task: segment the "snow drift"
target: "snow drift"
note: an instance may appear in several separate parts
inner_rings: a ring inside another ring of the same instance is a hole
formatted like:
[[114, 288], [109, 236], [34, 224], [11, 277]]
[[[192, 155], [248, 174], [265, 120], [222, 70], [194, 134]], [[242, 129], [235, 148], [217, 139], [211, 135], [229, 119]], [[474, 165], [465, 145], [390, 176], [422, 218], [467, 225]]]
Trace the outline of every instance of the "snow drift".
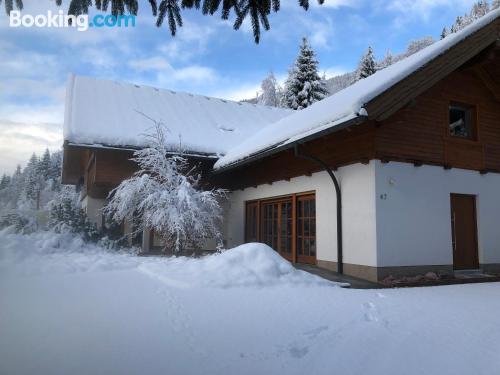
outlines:
[[297, 270], [288, 262], [267, 245], [259, 243], [250, 243], [216, 254], [197, 259], [182, 257], [169, 259], [165, 262], [148, 263], [141, 265], [140, 270], [169, 284], [186, 287], [191, 286], [206, 286], [227, 288], [232, 287], [269, 286], [279, 284], [330, 284], [334, 284], [305, 272]]
[[6, 228], [0, 232], [0, 272], [25, 275], [58, 274], [135, 269], [166, 284], [183, 288], [199, 286], [224, 288], [233, 287], [262, 287], [280, 284], [297, 284], [336, 285], [325, 280], [302, 271], [297, 270], [288, 262], [267, 245], [255, 243], [244, 245], [218, 253], [200, 258], [178, 257], [141, 257], [136, 255], [138, 249], [123, 250], [119, 251], [106, 249], [93, 244], [84, 243], [81, 238], [72, 234], [61, 234], [50, 232], [39, 232], [28, 235], [19, 235]]

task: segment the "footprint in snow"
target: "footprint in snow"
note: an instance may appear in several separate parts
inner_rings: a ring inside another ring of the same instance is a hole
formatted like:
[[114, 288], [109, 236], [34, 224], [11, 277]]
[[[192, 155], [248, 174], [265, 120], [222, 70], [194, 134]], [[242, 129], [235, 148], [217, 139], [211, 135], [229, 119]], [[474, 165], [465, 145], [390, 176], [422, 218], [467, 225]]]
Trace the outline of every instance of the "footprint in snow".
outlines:
[[327, 326], [321, 326], [303, 333], [303, 335], [307, 336], [311, 340], [316, 338], [318, 336], [323, 332], [328, 330], [330, 328]]
[[371, 302], [367, 302], [363, 303], [364, 310], [366, 310], [364, 316], [365, 321], [370, 322], [378, 322], [378, 318], [375, 304]]
[[289, 354], [294, 358], [300, 359], [301, 358], [307, 355], [309, 351], [309, 349], [306, 345], [306, 347], [298, 347], [294, 346], [289, 349]]

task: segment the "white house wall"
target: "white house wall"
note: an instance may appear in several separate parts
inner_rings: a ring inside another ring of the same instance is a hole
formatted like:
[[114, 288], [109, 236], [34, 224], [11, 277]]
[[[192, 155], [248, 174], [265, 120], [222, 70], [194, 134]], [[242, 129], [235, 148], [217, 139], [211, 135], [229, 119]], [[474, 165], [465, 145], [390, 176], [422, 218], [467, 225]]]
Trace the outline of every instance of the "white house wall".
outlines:
[[500, 175], [492, 173], [481, 176], [480, 172], [457, 169], [446, 170], [441, 167], [429, 166], [414, 167], [410, 164], [392, 162], [387, 164], [376, 161], [376, 167], [378, 267], [433, 265], [453, 265], [452, 247], [450, 194], [454, 193], [476, 195], [479, 251], [480, 264], [500, 263]]
[[[288, 181], [281, 181], [232, 192], [229, 199], [226, 217], [226, 240], [228, 248], [244, 243], [245, 215], [245, 202], [250, 200], [263, 199], [311, 191], [316, 192], [316, 213], [317, 259], [324, 261], [337, 262], [336, 205], [336, 197], [333, 183], [327, 172], [320, 172], [307, 176], [296, 177]], [[344, 261], [351, 263], [376, 266], [375, 186], [374, 163], [368, 165], [358, 164], [341, 168], [336, 173], [340, 180], [343, 193]]]
[[104, 199], [100, 199], [92, 198], [87, 195], [82, 201], [82, 207], [86, 213], [88, 217], [90, 222], [94, 223], [100, 230], [102, 227], [102, 211], [101, 211], [105, 204], [106, 200]]

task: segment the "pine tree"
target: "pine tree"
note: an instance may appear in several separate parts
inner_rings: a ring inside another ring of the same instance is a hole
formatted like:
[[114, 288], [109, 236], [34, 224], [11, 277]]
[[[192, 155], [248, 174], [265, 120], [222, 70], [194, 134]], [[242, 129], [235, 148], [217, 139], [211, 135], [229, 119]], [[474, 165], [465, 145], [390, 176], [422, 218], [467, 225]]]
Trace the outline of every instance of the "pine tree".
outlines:
[[393, 64], [394, 62], [394, 57], [391, 51], [389, 50], [387, 50], [386, 54], [383, 60], [378, 64], [377, 69], [383, 69]]
[[23, 170], [24, 178], [24, 182], [22, 198], [26, 199], [26, 203], [30, 204], [34, 208], [39, 209], [40, 203], [40, 193], [43, 187], [43, 179], [39, 172], [40, 160], [35, 153], [33, 153], [24, 171]]
[[463, 28], [464, 21], [462, 16], [457, 16], [457, 17], [454, 24], [452, 25], [451, 29], [451, 33], [455, 33], [459, 31]]
[[49, 177], [50, 170], [51, 164], [51, 157], [50, 153], [48, 149], [46, 149], [38, 165], [38, 174], [39, 172], [41, 178], [46, 179], [50, 178]]
[[301, 44], [299, 54], [293, 67], [290, 71], [285, 85], [284, 100], [286, 107], [298, 110], [306, 108], [315, 102], [323, 99], [328, 95], [328, 91], [324, 83], [321, 79], [318, 73], [318, 62], [315, 57], [315, 54], [305, 37]]
[[53, 184], [53, 189], [57, 190], [57, 188], [59, 188], [61, 184], [62, 164], [62, 153], [61, 151], [52, 152], [49, 172], [48, 177], [57, 183]]
[[441, 36], [440, 35], [441, 40], [448, 36], [449, 35], [449, 31], [448, 31], [447, 27], [444, 27], [442, 31]]
[[471, 22], [482, 17], [487, 14], [490, 10], [489, 4], [487, 0], [478, 0], [472, 7], [469, 18]]
[[4, 190], [5, 189], [9, 186], [10, 182], [10, 176], [9, 176], [4, 173], [2, 176], [2, 178], [0, 180], [0, 190]]
[[360, 62], [358, 70], [358, 79], [363, 79], [368, 77], [376, 73], [376, 66], [375, 59], [372, 47], [370, 46], [367, 51], [363, 56]]
[[[23, 8], [23, 1], [21, 0], [15, 0], [17, 1], [10, 0], [6, 0], [4, 1], [5, 5], [5, 11], [7, 15], [9, 15], [11, 11], [17, 8], [17, 10], [21, 11]], [[2, 0], [0, 0], [0, 5], [2, 2]]]
[[267, 77], [263, 80], [261, 84], [262, 94], [258, 98], [258, 103], [263, 105], [275, 107], [279, 107], [279, 91], [280, 91], [278, 83], [273, 73], [271, 71]]

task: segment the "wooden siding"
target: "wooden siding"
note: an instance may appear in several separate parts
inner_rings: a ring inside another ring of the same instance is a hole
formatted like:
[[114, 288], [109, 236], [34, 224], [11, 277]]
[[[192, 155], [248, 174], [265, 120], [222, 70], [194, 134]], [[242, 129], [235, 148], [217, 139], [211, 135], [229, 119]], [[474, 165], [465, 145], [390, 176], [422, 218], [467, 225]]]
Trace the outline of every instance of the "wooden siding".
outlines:
[[[82, 178], [84, 188], [86, 193], [93, 198], [106, 198], [111, 190], [118, 186], [122, 181], [131, 177], [137, 170], [137, 164], [130, 160], [133, 156], [133, 151], [128, 150], [110, 149], [85, 149], [82, 158], [85, 166]], [[214, 159], [188, 158], [190, 167], [197, 167], [197, 171], [203, 176], [207, 176], [213, 165]], [[202, 183], [209, 184], [205, 178]]]
[[[467, 63], [412, 100], [405, 106], [384, 120], [380, 121], [369, 120], [363, 124], [342, 130], [301, 145], [304, 150], [322, 159], [334, 169], [345, 165], [377, 159], [384, 162], [397, 161], [412, 163], [418, 166], [423, 164], [436, 165], [448, 168], [460, 168], [488, 172], [500, 172], [500, 104], [497, 98], [498, 93], [493, 90], [498, 86], [484, 84], [484, 78], [477, 73], [477, 65], [485, 68], [495, 83], [500, 81], [500, 55], [496, 47], [493, 56], [490, 50], [480, 59], [473, 59], [473, 64]], [[231, 189], [238, 189], [292, 178], [322, 170], [319, 166], [309, 161], [294, 157], [294, 151], [289, 149], [253, 162], [215, 177], [216, 183]], [[449, 105], [453, 102], [466, 103], [475, 106], [477, 131], [477, 140], [460, 139], [449, 135]]]
[[[308, 175], [321, 170], [321, 167], [311, 161], [295, 157], [293, 149], [289, 149], [220, 175], [214, 175], [213, 180], [215, 184], [232, 190], [269, 183], [281, 180], [286, 180], [303, 175]], [[375, 125], [372, 121], [316, 139], [301, 146], [302, 150], [315, 155], [321, 158], [334, 168], [359, 162], [367, 162], [375, 157]]]
[[[417, 98], [409, 105], [381, 123], [376, 133], [376, 157], [383, 160], [395, 160], [426, 163], [445, 166], [449, 168], [459, 168], [483, 171], [487, 170], [500, 171], [500, 104], [492, 93], [475, 73], [473, 68], [454, 72]], [[461, 139], [450, 135], [448, 126], [449, 122], [449, 106], [451, 102], [461, 102], [476, 106], [477, 140]]]
[[500, 34], [500, 19], [495, 21], [484, 27], [454, 46], [431, 62], [387, 90], [387, 92], [375, 98], [365, 106], [369, 114], [371, 119], [379, 121], [386, 119], [400, 109], [402, 105], [408, 104], [416, 96], [425, 92], [436, 84], [444, 77], [450, 74], [468, 62], [471, 56], [475, 56], [479, 55], [493, 44], [497, 44], [497, 40]]

